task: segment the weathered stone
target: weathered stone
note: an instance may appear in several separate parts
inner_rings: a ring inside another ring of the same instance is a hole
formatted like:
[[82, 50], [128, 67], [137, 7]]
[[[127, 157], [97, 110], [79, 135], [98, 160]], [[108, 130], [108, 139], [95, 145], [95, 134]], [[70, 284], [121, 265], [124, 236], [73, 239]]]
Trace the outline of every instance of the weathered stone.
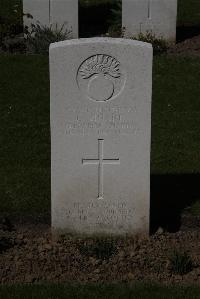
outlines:
[[[45, 26], [49, 26], [50, 24], [50, 9], [49, 0], [23, 0], [23, 11], [25, 15], [24, 18], [24, 25], [29, 27], [30, 29], [31, 24], [36, 24], [38, 21], [41, 25]], [[31, 16], [32, 17], [28, 17], [27, 14]]]
[[65, 25], [64, 27], [71, 31], [72, 33], [72, 37], [74, 38], [78, 38], [78, 0], [51, 0], [51, 24], [56, 25], [58, 23], [59, 27]]
[[161, 37], [169, 41], [175, 41], [176, 37], [176, 29], [177, 7], [177, 0], [122, 0], [122, 23], [125, 30], [125, 37], [131, 37], [136, 36], [141, 33], [146, 34], [148, 31], [153, 33], [157, 38]]
[[50, 48], [51, 105], [51, 139], [52, 161], [52, 229], [81, 233], [101, 233], [124, 234], [149, 233], [149, 198], [150, 176], [150, 148], [151, 114], [152, 68], [152, 48], [150, 44], [124, 39], [95, 38], [91, 39], [73, 40], [52, 44]]

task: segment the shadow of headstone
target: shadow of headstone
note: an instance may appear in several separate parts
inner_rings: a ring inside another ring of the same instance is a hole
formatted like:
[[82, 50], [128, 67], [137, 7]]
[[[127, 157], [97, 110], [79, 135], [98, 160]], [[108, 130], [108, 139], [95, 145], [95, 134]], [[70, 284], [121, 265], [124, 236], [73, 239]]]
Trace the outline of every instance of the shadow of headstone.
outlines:
[[166, 175], [151, 175], [151, 180], [151, 233], [154, 233], [160, 227], [169, 232], [175, 232], [179, 230], [181, 223], [181, 214], [183, 209], [200, 199], [200, 174], [187, 174], [177, 175], [170, 174]]

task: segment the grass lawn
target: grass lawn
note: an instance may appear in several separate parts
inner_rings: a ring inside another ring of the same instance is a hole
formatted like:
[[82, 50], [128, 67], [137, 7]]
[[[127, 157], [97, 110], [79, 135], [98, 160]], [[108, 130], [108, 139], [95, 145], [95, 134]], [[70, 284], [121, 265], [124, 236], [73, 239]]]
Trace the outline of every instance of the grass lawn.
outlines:
[[1, 119], [0, 136], [2, 146], [0, 150], [0, 173], [1, 181], [0, 185], [1, 203], [0, 211], [4, 212], [9, 211], [12, 213], [16, 212], [25, 215], [30, 212], [30, 207], [34, 215], [40, 213], [46, 213], [50, 208], [50, 145], [49, 112], [49, 90], [48, 67], [48, 57], [34, 56], [0, 56], [1, 79], [0, 86], [1, 101], [0, 110]]
[[137, 284], [132, 286], [124, 284], [120, 285], [55, 285], [27, 286], [22, 286], [0, 287], [0, 297], [3, 299], [51, 299], [73, 299], [98, 299], [102, 298], [109, 299], [160, 299], [198, 299], [199, 297], [200, 288], [196, 287], [172, 287], [153, 285]]
[[177, 25], [180, 26], [200, 26], [200, 1], [198, 0], [178, 0], [178, 16]]
[[[0, 209], [2, 214], [22, 216], [23, 219], [29, 216], [45, 218], [50, 212], [50, 139], [49, 116], [49, 90], [48, 67], [48, 57], [44, 56], [7, 55], [0, 55], [0, 90], [1, 98], [0, 113], [1, 117], [0, 136], [1, 141], [0, 154]], [[200, 59], [194, 58], [172, 58], [163, 56], [155, 58], [154, 65], [153, 96], [152, 125], [152, 155], [151, 172], [155, 175], [165, 175], [169, 174], [178, 175], [195, 175], [200, 173], [200, 140], [199, 136], [200, 118], [199, 92], [200, 88]], [[196, 189], [195, 200], [200, 200], [200, 192]]]
[[152, 121], [152, 173], [166, 174], [167, 173], [179, 174], [188, 173], [200, 173], [200, 154], [199, 150], [200, 146], [199, 130], [200, 126], [200, 106], [199, 101], [200, 79], [200, 59], [188, 58], [168, 58], [164, 57], [155, 57], [153, 80], [153, 98]]

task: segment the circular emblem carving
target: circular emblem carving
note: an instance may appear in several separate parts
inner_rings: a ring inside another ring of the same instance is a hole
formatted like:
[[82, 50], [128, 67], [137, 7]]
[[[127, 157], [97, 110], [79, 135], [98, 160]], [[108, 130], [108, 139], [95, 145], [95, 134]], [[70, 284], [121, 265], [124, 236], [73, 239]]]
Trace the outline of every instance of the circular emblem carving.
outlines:
[[113, 57], [103, 54], [98, 54], [93, 56], [92, 56], [85, 60], [81, 65], [78, 70], [77, 75], [77, 83], [82, 92], [83, 92], [87, 95], [89, 99], [102, 102], [110, 100], [114, 98], [120, 94], [125, 84], [125, 75], [120, 65], [119, 61]]

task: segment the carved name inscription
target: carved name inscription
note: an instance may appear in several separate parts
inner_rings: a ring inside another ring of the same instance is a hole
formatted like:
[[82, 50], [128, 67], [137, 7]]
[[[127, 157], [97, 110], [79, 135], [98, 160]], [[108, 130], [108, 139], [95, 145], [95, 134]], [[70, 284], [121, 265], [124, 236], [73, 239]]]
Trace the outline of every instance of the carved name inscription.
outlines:
[[[77, 202], [75, 202], [71, 208], [66, 210], [66, 218], [71, 220], [76, 219], [76, 221], [92, 223], [94, 225], [101, 225], [103, 226], [115, 223], [115, 224], [119, 224], [127, 221], [128, 223], [133, 216], [133, 210], [127, 207], [127, 204], [123, 202], [112, 205], [106, 204], [104, 201], [103, 206], [103, 213], [98, 214], [100, 209], [102, 212], [102, 204], [99, 202], [93, 202], [86, 206], [84, 204]], [[96, 215], [96, 217], [93, 216]]]
[[135, 134], [136, 128], [134, 118], [136, 112], [135, 107], [121, 107], [99, 108], [84, 108], [80, 107], [73, 109], [69, 107], [67, 110], [66, 135], [82, 135], [99, 134], [103, 135], [116, 134]]

